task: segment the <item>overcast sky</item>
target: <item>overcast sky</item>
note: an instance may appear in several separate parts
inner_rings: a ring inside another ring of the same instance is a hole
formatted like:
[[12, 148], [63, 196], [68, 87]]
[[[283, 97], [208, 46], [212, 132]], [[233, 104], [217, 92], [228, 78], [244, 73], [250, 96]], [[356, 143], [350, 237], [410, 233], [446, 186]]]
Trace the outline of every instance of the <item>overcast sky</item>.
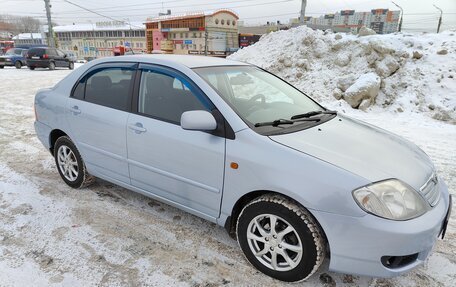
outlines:
[[[219, 8], [229, 8], [235, 11], [245, 23], [250, 25], [264, 23], [268, 21], [277, 21], [286, 22], [290, 19], [299, 15], [301, 0], [180, 0], [68, 0], [71, 2], [119, 20], [145, 21], [147, 17], [155, 17], [158, 13], [171, 9], [173, 13], [192, 11], [211, 10]], [[431, 31], [436, 29], [439, 15], [439, 11], [432, 4], [437, 5], [444, 11], [442, 29], [456, 29], [456, 0], [396, 0], [395, 2], [404, 8], [404, 30], [424, 30]], [[311, 16], [316, 16], [327, 13], [333, 13], [340, 10], [351, 9], [359, 11], [369, 11], [376, 8], [387, 8], [397, 10], [396, 6], [388, 0], [308, 0], [306, 15]], [[52, 5], [52, 12], [53, 20], [59, 24], [85, 23], [110, 20], [85, 11], [62, 0], [50, 0]], [[44, 21], [45, 17], [44, 0], [0, 0], [1, 13], [32, 16]]]

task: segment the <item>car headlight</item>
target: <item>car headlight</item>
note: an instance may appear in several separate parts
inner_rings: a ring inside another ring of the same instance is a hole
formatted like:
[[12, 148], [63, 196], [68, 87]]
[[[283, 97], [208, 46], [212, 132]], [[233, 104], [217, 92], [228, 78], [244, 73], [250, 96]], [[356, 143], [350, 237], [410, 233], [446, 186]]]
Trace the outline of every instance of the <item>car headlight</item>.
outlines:
[[383, 218], [394, 220], [406, 220], [418, 217], [427, 211], [427, 205], [421, 195], [412, 188], [404, 183], [396, 179], [390, 179], [362, 187], [353, 191], [353, 196], [360, 207], [367, 212]]

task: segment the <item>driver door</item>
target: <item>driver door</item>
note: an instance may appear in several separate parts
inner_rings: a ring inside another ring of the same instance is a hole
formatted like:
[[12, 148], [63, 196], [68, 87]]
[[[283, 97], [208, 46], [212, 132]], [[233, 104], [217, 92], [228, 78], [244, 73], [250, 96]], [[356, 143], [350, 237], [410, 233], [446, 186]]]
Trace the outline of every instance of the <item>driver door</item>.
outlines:
[[183, 112], [193, 110], [204, 110], [211, 111], [215, 107], [198, 88], [182, 74], [174, 70], [163, 67], [150, 65], [140, 65], [140, 84], [136, 103], [132, 104], [134, 113], [129, 115], [127, 123], [127, 140], [129, 171], [132, 185], [160, 198], [164, 198], [194, 214], [213, 220], [219, 216], [224, 176], [225, 154], [225, 138], [205, 132], [184, 130], [180, 125], [180, 118]]

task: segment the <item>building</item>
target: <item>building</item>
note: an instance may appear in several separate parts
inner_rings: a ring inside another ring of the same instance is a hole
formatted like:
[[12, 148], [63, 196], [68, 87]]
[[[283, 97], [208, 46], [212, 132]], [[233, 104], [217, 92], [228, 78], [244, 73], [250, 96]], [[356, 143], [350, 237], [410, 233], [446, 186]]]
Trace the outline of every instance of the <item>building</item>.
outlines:
[[21, 46], [28, 46], [45, 45], [45, 43], [42, 38], [42, 34], [40, 33], [22, 33], [17, 35], [12, 38], [16, 47]]
[[326, 14], [319, 17], [306, 17], [305, 22], [308, 27], [316, 29], [331, 29], [335, 31], [345, 31], [355, 33], [357, 33], [362, 26], [365, 26], [371, 28], [379, 34], [384, 34], [396, 32], [398, 28], [400, 15], [400, 11], [392, 11], [388, 9], [374, 9], [369, 12], [355, 12], [355, 10], [344, 10], [331, 14]]
[[132, 23], [121, 21], [115, 21], [111, 22], [101, 22], [86, 24], [59, 26], [53, 27], [59, 49], [72, 51], [76, 54], [78, 58], [87, 58], [113, 56], [113, 52], [116, 47], [123, 46], [128, 47], [135, 52], [139, 53], [146, 50], [146, 46], [145, 27], [143, 23]]
[[239, 45], [238, 32], [238, 22], [239, 17], [233, 11], [224, 9], [214, 11], [187, 13], [172, 15], [162, 15], [155, 18], [149, 18], [146, 23], [147, 52], [152, 53], [198, 54], [204, 54], [218, 56], [225, 56], [238, 49]]
[[243, 33], [245, 34], [239, 34], [239, 44], [240, 48], [243, 48], [254, 44], [259, 41], [262, 35], [254, 34], [249, 34]]

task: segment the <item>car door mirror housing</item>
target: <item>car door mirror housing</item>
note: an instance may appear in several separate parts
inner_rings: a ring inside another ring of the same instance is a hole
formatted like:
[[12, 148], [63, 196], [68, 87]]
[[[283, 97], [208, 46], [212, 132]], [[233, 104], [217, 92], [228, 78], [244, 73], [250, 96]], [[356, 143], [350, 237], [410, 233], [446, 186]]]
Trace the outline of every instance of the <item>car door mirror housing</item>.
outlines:
[[217, 123], [214, 117], [210, 112], [202, 110], [196, 110], [194, 111], [190, 111], [184, 112], [181, 116], [181, 127], [186, 130], [207, 131], [214, 131], [217, 127]]

